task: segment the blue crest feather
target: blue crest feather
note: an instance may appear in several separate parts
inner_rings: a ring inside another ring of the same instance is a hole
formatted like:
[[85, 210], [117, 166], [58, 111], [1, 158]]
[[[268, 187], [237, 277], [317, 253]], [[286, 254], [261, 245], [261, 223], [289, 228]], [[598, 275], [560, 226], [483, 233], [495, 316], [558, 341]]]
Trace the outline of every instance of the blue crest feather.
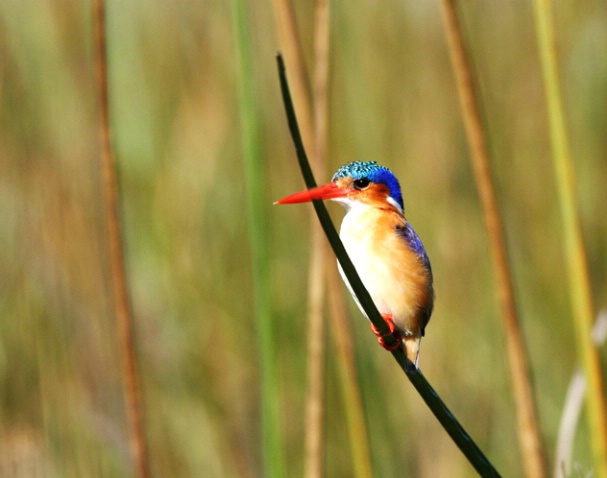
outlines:
[[389, 196], [397, 202], [404, 211], [404, 205], [400, 185], [395, 175], [387, 168], [378, 164], [374, 161], [364, 162], [357, 162], [348, 163], [339, 168], [332, 178], [333, 181], [345, 177], [350, 177], [355, 180], [365, 178], [372, 182], [386, 185], [390, 191]]

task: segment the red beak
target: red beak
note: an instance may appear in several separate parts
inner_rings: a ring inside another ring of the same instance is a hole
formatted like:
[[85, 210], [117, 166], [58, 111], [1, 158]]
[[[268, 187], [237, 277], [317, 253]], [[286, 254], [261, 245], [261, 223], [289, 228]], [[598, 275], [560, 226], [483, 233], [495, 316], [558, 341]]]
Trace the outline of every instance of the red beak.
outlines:
[[296, 203], [309, 202], [313, 200], [321, 200], [345, 197], [349, 190], [339, 187], [334, 183], [332, 182], [327, 184], [311, 189], [298, 192], [278, 200], [273, 204], [292, 204]]

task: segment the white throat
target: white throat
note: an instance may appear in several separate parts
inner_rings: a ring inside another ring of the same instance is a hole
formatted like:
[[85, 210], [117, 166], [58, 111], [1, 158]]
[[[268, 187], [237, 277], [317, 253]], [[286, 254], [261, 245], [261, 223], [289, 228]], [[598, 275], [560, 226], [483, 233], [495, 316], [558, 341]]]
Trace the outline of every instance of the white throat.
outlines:
[[[348, 198], [344, 197], [345, 198], [335, 198], [331, 200], [342, 205], [348, 214], [351, 210], [358, 210], [362, 211], [367, 209], [372, 206], [360, 202], [352, 200]], [[397, 201], [392, 198], [389, 195], [386, 199], [387, 202], [397, 209], [400, 213], [404, 215], [403, 209]]]

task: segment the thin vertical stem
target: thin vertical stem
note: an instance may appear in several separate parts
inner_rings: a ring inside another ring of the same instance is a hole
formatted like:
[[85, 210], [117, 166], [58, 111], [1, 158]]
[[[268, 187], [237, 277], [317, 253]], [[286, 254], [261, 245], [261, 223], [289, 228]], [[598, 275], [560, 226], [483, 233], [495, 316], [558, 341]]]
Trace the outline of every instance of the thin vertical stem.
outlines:
[[320, 228], [316, 223], [312, 233], [312, 247], [318, 249], [311, 261], [309, 273], [308, 290], [307, 378], [308, 384], [306, 398], [305, 421], [305, 445], [304, 478], [318, 478], [323, 475], [324, 441], [324, 381], [325, 359], [325, 329], [323, 311], [326, 284], [325, 263], [322, 259], [327, 259], [327, 245]]
[[304, 143], [313, 154], [311, 156], [313, 165], [315, 163], [314, 133], [313, 123], [312, 98], [310, 83], [304, 60], [303, 51], [298, 31], [292, 0], [273, 0], [275, 16], [279, 31], [281, 48], [284, 48], [285, 59], [292, 78], [293, 88], [293, 95], [299, 114], [302, 136]]
[[328, 144], [328, 97], [330, 54], [330, 5], [328, 0], [316, 0], [315, 17], [315, 63], [313, 89], [314, 123], [314, 133], [317, 165], [322, 169], [317, 172], [324, 175], [326, 171]]
[[346, 310], [343, 298], [343, 291], [337, 269], [331, 260], [332, 267], [328, 274], [328, 280], [330, 311], [331, 320], [330, 324], [333, 340], [338, 358], [337, 363], [345, 409], [347, 427], [350, 439], [353, 468], [352, 475], [357, 478], [373, 478], [373, 471], [367, 426], [363, 410], [363, 406], [356, 369], [350, 329], [351, 325], [346, 318]]
[[[305, 417], [305, 444], [304, 477], [313, 478], [322, 476], [324, 450], [324, 399], [325, 329], [323, 319], [323, 310], [326, 280], [325, 269], [328, 252], [320, 226], [312, 220], [311, 225], [311, 253], [308, 279], [307, 330], [307, 387]], [[312, 105], [313, 101], [308, 73], [306, 68], [292, 0], [274, 0], [273, 5], [279, 32], [281, 48], [284, 48], [293, 80], [294, 99], [301, 114], [302, 135], [312, 154], [312, 162], [320, 169], [324, 168], [326, 150], [316, 142], [315, 134], [326, 135], [323, 131], [318, 129], [320, 119], [322, 127], [326, 127], [326, 121], [322, 116], [326, 114], [322, 106], [313, 110]], [[325, 42], [321, 25], [319, 30], [317, 23], [315, 47]], [[319, 70], [318, 65], [315, 69], [315, 101], [318, 96], [318, 76]], [[316, 62], [325, 63], [326, 59], [317, 54]], [[319, 9], [317, 4], [316, 12], [318, 16]]]
[[593, 450], [596, 476], [603, 478], [607, 477], [607, 409], [603, 373], [598, 350], [591, 340], [591, 334], [594, 318], [590, 281], [577, 204], [574, 169], [572, 164], [559, 80], [552, 5], [551, 0], [535, 0], [534, 5], [537, 37], [546, 95], [552, 149], [561, 217], [563, 225], [563, 236], [569, 285], [577, 347], [588, 386], [588, 393], [586, 394], [587, 416]]
[[526, 476], [535, 478], [547, 476], [546, 468], [533, 394], [528, 371], [528, 359], [516, 308], [511, 276], [506, 249], [506, 244], [501, 215], [493, 183], [484, 131], [481, 122], [479, 108], [469, 60], [458, 19], [454, 0], [442, 0], [442, 16], [451, 59], [456, 79], [458, 92], [478, 190], [483, 211], [485, 225], [488, 233], [498, 288], [498, 297], [501, 308], [516, 409], [518, 437]]
[[[325, 359], [325, 330], [323, 314], [323, 306], [325, 297], [326, 271], [329, 255], [328, 245], [324, 239], [320, 226], [314, 220], [311, 224], [312, 234], [312, 253], [309, 277], [308, 328], [308, 391], [306, 403], [305, 469], [303, 474], [307, 478], [320, 478], [323, 474], [324, 440], [324, 381]], [[315, 48], [313, 94], [313, 145], [315, 149], [316, 168], [320, 175], [325, 175], [327, 158], [328, 120], [329, 40], [330, 39], [329, 4], [327, 0], [317, 0], [315, 7]]]
[[251, 248], [258, 347], [260, 356], [261, 376], [261, 404], [263, 476], [271, 478], [285, 477], [282, 448], [280, 437], [278, 377], [277, 368], [276, 348], [273, 330], [269, 292], [268, 256], [265, 212], [264, 181], [261, 163], [260, 129], [258, 107], [256, 100], [257, 94], [253, 64], [252, 38], [249, 21], [251, 16], [247, 8], [248, 2], [244, 0], [232, 0], [232, 9], [236, 49], [237, 70], [244, 163], [244, 170], [247, 198], [247, 213], [250, 244]]
[[129, 441], [131, 456], [138, 478], [149, 477], [149, 462], [146, 439], [143, 422], [143, 410], [139, 368], [137, 358], [133, 314], [128, 291], [119, 208], [119, 194], [110, 123], [106, 37], [106, 13], [104, 0], [94, 0], [93, 5], [93, 19], [95, 59], [99, 115], [99, 131], [100, 157], [103, 180], [102, 190], [105, 209], [112, 287], [114, 298], [114, 305], [123, 363], [123, 377], [125, 398], [129, 423]]
[[[339, 294], [340, 280], [337, 276], [334, 262], [329, 259], [329, 249], [319, 224], [315, 220], [311, 224], [311, 252], [308, 288], [308, 390], [306, 404], [305, 477], [321, 476], [324, 444], [323, 414], [324, 346], [324, 329], [322, 309], [327, 281], [333, 293], [331, 311], [332, 336], [338, 353], [337, 357], [346, 409], [350, 442], [354, 459], [355, 476], [362, 477], [372, 476], [370, 455], [368, 449], [369, 445], [351, 348], [351, 333], [346, 324], [343, 297]], [[329, 0], [317, 0], [315, 11], [315, 63], [312, 99], [294, 12], [292, 0], [274, 0], [273, 4], [281, 41], [293, 80], [293, 96], [300, 114], [301, 134], [305, 143], [310, 145], [311, 161], [319, 175], [325, 178], [327, 171], [328, 127], [328, 99], [330, 43]]]

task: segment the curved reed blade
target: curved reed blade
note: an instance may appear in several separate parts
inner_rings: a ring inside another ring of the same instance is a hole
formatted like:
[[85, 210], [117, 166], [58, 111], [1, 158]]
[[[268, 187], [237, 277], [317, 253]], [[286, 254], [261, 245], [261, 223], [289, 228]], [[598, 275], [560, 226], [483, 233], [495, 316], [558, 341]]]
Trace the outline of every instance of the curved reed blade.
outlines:
[[[481, 476], [486, 477], [494, 477], [501, 476], [450, 411], [419, 370], [406, 357], [400, 347], [392, 352], [395, 359], [424, 401], [458, 447]], [[370, 320], [385, 338], [386, 343], [390, 345], [394, 344], [394, 339], [389, 332], [387, 325], [381, 317], [368, 292], [365, 288], [348, 256], [328, 213], [322, 201], [314, 200], [313, 204], [324, 231], [345, 273], [352, 288]], [[282, 55], [278, 54], [277, 61], [282, 95], [288, 123], [302, 174], [308, 188], [316, 187], [316, 183], [307, 159], [299, 131], [296, 117], [291, 98]]]
[[[571, 463], [576, 433], [579, 425], [579, 419], [582, 413], [583, 405], [587, 390], [585, 377], [579, 366], [575, 371], [570, 381], [565, 400], [561, 417], [557, 441], [555, 449], [554, 478], [564, 478], [571, 475]], [[603, 346], [607, 338], [607, 310], [603, 310], [598, 316], [595, 322], [592, 333], [592, 340], [595, 346], [599, 348]]]

